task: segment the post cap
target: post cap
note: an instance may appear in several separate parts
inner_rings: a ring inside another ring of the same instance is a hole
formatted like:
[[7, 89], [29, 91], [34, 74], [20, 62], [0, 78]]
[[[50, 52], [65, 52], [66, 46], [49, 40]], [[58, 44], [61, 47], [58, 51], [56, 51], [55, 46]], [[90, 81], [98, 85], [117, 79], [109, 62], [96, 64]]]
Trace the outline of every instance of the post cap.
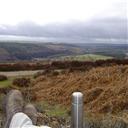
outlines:
[[82, 104], [83, 102], [83, 94], [80, 92], [74, 92], [72, 95], [72, 103], [77, 104]]

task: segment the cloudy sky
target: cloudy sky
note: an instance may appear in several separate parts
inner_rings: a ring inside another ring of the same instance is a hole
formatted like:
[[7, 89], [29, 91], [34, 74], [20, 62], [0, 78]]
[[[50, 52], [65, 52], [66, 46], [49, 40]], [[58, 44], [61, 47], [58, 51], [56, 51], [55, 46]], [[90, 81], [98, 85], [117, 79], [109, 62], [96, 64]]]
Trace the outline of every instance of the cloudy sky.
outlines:
[[67, 38], [77, 38], [87, 40], [87, 39], [104, 40], [112, 40], [114, 41], [119, 40], [126, 41], [127, 35], [127, 0], [0, 0], [0, 35], [8, 35], [27, 36], [34, 37]]

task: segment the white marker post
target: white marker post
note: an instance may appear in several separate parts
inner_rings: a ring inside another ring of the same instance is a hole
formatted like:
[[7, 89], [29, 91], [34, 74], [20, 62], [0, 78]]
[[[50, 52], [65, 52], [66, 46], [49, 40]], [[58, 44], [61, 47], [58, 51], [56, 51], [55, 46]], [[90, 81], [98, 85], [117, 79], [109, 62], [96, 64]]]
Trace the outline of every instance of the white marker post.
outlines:
[[72, 117], [71, 122], [71, 128], [83, 128], [83, 94], [80, 92], [74, 92], [72, 95], [72, 110], [71, 117], [72, 115], [71, 119]]

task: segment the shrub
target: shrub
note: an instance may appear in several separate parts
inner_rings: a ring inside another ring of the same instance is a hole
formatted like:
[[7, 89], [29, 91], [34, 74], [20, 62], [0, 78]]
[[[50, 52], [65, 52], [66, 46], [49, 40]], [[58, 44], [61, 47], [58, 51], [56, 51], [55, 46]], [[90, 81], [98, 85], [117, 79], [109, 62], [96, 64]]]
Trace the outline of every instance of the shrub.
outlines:
[[45, 69], [47, 70], [44, 70], [43, 75], [47, 75], [51, 73], [53, 71], [49, 69]]
[[4, 81], [7, 80], [7, 76], [3, 75], [0, 75], [0, 81]]
[[43, 73], [45, 72], [38, 71], [40, 72], [35, 73], [34, 76], [35, 79], [45, 74]]
[[36, 78], [47, 75], [48, 76], [55, 76], [59, 75], [59, 72], [51, 69], [46, 69], [46, 70], [39, 72], [37, 72], [34, 76], [34, 78]]
[[127, 128], [128, 126], [128, 124], [125, 122], [126, 121], [120, 118], [114, 117], [110, 115], [106, 115], [103, 117], [97, 118], [100, 116], [92, 117], [87, 117], [85, 118], [84, 127], [89, 128]]
[[58, 76], [59, 74], [59, 72], [57, 71], [53, 71], [52, 74], [52, 76]]
[[29, 87], [31, 83], [31, 82], [30, 78], [17, 78], [13, 80], [13, 85], [15, 85], [21, 87]]

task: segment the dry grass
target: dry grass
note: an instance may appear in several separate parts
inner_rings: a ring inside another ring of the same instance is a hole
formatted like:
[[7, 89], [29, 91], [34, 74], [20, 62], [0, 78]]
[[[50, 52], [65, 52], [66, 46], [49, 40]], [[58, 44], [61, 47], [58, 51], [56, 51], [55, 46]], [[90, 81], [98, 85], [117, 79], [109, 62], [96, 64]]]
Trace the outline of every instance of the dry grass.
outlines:
[[[53, 108], [50, 108], [49, 114], [54, 115], [56, 116], [57, 114], [62, 115], [66, 112], [65, 111], [61, 109], [57, 108], [53, 111], [54, 106], [58, 105], [65, 106], [69, 111], [71, 104], [71, 96], [74, 91], [81, 91], [84, 95], [84, 107], [86, 115], [85, 124], [87, 128], [127, 128], [128, 120], [128, 65], [123, 66], [121, 65], [116, 65], [118, 66], [102, 67], [93, 68], [88, 71], [79, 71], [81, 70], [71, 72], [67, 70], [62, 72], [56, 73], [51, 72], [48, 74], [42, 74], [37, 77], [32, 84], [32, 86], [25, 88], [20, 88], [28, 102], [28, 101], [32, 101], [37, 105], [36, 103], [41, 103], [43, 100], [43, 106], [45, 101], [49, 103], [50, 103]], [[1, 89], [1, 94], [7, 91], [7, 89]], [[49, 104], [45, 107], [49, 110]], [[44, 117], [41, 117], [41, 123], [44, 119]], [[41, 107], [41, 111], [44, 107], [45, 106]], [[50, 118], [46, 117], [48, 121]], [[55, 126], [53, 126], [53, 128], [58, 128]]]
[[32, 89], [37, 101], [41, 101], [43, 100], [49, 102], [50, 104], [54, 104], [56, 103], [68, 106], [70, 106], [71, 102], [71, 94], [75, 91], [81, 91], [84, 95], [84, 101], [85, 111], [92, 113], [99, 114], [103, 114], [107, 113], [115, 115], [119, 115], [118, 114], [128, 110], [128, 65], [124, 66], [118, 66], [104, 67], [94, 68], [89, 71], [83, 72], [78, 71], [70, 73], [66, 72], [57, 76], [41, 76], [37, 78], [35, 84]]

